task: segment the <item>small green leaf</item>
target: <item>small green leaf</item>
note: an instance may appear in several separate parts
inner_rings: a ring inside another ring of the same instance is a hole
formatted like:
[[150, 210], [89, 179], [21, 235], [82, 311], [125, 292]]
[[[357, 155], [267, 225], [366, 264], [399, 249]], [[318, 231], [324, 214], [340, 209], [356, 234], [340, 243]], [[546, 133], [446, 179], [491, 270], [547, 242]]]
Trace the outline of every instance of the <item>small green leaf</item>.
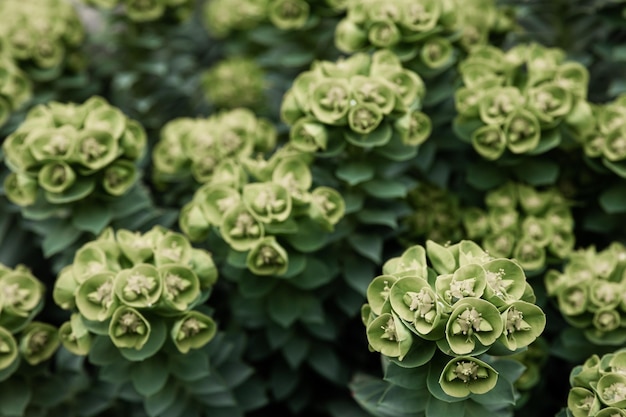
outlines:
[[391, 210], [375, 209], [363, 209], [357, 213], [357, 217], [360, 222], [367, 224], [382, 225], [387, 226], [394, 229], [397, 228], [397, 216], [396, 212]]
[[350, 162], [339, 167], [336, 172], [337, 177], [348, 183], [348, 185], [353, 186], [372, 179], [375, 175], [375, 171], [373, 165], [368, 163], [355, 161], [356, 162]]
[[626, 212], [626, 185], [622, 184], [617, 184], [603, 191], [599, 198], [600, 204], [604, 211], [610, 214], [621, 213]]
[[297, 250], [301, 252], [307, 253], [315, 251], [325, 246], [328, 241], [328, 233], [317, 223], [311, 219], [305, 219], [299, 220], [298, 225], [298, 233], [285, 236], [285, 239]]
[[301, 337], [292, 337], [282, 348], [282, 352], [284, 357], [291, 367], [295, 369], [300, 366], [303, 361], [307, 356], [309, 354], [310, 344], [309, 340]]
[[408, 191], [406, 185], [399, 181], [380, 179], [374, 179], [362, 184], [362, 188], [370, 195], [377, 198], [384, 199], [402, 198], [406, 197]]
[[306, 290], [317, 288], [329, 282], [333, 279], [334, 275], [328, 267], [326, 263], [314, 257], [310, 257], [306, 263], [306, 268], [299, 274], [290, 281], [293, 285], [301, 289]]
[[31, 399], [32, 392], [28, 384], [23, 380], [19, 378], [14, 378], [0, 384], [0, 415], [7, 416], [21, 416], [25, 415], [25, 411], [28, 404]]
[[42, 249], [45, 257], [47, 258], [52, 256], [61, 252], [77, 241], [83, 232], [73, 226], [70, 222], [60, 220], [46, 230], [42, 244]]
[[268, 299], [268, 311], [271, 318], [283, 327], [287, 327], [294, 323], [301, 313], [302, 306], [299, 300], [300, 298], [298, 293], [288, 287], [280, 286], [270, 293]]
[[506, 174], [502, 172], [499, 168], [492, 163], [482, 161], [476, 163], [470, 164], [467, 169], [466, 179], [467, 183], [480, 190], [486, 191], [495, 187], [505, 182], [508, 178]]
[[110, 223], [113, 217], [113, 213], [106, 204], [80, 204], [75, 210], [72, 217], [72, 224], [80, 230], [91, 232], [95, 235], [100, 234], [105, 227]]
[[348, 237], [348, 241], [354, 250], [361, 255], [377, 264], [381, 263], [382, 258], [383, 238], [379, 235], [369, 235], [354, 233]]
[[465, 407], [465, 402], [456, 402], [452, 403], [440, 400], [435, 397], [430, 397], [428, 400], [425, 412], [425, 417], [440, 417], [459, 416], [463, 416]]
[[549, 185], [555, 184], [559, 174], [560, 169], [557, 163], [549, 160], [529, 159], [522, 164], [515, 166], [514, 171], [518, 179], [534, 186]]
[[171, 406], [176, 398], [177, 392], [177, 386], [173, 381], [164, 387], [161, 391], [145, 399], [144, 406], [147, 414], [151, 417], [159, 417], [167, 408]]
[[344, 381], [343, 368], [341, 363], [335, 351], [326, 345], [317, 344], [310, 350], [307, 362], [309, 363], [314, 370], [329, 380], [339, 384], [342, 384], [348, 381]]
[[161, 391], [167, 382], [169, 375], [168, 369], [165, 365], [164, 367], [162, 358], [156, 356], [151, 357], [151, 358], [135, 363], [130, 371], [130, 375], [134, 388], [142, 395], [148, 397], [156, 394]]

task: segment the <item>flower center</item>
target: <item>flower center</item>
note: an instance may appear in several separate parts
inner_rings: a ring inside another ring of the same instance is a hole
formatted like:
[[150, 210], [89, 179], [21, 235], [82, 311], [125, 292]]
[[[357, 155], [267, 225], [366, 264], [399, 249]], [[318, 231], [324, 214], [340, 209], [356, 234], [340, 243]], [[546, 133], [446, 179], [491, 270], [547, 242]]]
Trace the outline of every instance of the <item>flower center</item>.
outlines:
[[100, 285], [97, 290], [92, 292], [87, 295], [87, 297], [90, 301], [94, 303], [99, 304], [106, 308], [110, 307], [113, 301], [113, 283], [111, 280], [107, 280], [107, 281]]
[[180, 293], [188, 288], [192, 284], [179, 276], [171, 273], [168, 273], [164, 279], [164, 283], [166, 291], [166, 297], [170, 300], [176, 299]]

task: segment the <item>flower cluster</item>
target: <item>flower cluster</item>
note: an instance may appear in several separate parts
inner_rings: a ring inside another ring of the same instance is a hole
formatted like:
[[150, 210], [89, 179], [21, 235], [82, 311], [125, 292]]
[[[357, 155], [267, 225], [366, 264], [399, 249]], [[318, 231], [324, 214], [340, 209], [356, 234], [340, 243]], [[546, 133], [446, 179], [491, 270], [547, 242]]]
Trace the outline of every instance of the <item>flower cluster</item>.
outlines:
[[335, 34], [335, 43], [340, 50], [350, 53], [364, 50], [371, 47], [390, 49], [421, 74], [438, 72], [450, 67], [456, 63], [460, 53], [476, 45], [485, 44], [491, 31], [497, 30], [506, 25], [506, 19], [502, 11], [497, 9], [493, 0], [451, 1], [425, 0], [366, 0], [366, 1], [347, 1], [347, 16], [338, 24]]
[[432, 128], [430, 118], [419, 110], [425, 93], [424, 83], [416, 73], [403, 68], [397, 56], [386, 49], [372, 54], [358, 53], [336, 62], [318, 61], [313, 64], [310, 70], [303, 72], [294, 80], [292, 88], [285, 93], [281, 108], [281, 118], [291, 126], [290, 140], [294, 147], [305, 152], [320, 151], [335, 155], [342, 151], [348, 143], [357, 148], [377, 148], [384, 156], [387, 149], [406, 153], [408, 147], [415, 147], [427, 140]]
[[626, 94], [623, 94], [611, 102], [603, 104], [592, 105], [593, 120], [577, 130], [575, 137], [582, 144], [585, 156], [594, 162], [597, 158], [601, 160], [602, 164], [609, 169], [622, 177], [626, 177], [626, 125]]
[[164, 188], [173, 183], [188, 183], [192, 177], [197, 183], [218, 182], [239, 175], [240, 160], [270, 151], [275, 147], [277, 135], [275, 128], [268, 119], [258, 118], [249, 109], [240, 108], [215, 114], [205, 119], [180, 118], [167, 123], [161, 131], [160, 139], [153, 148], [152, 160], [154, 165], [153, 180], [159, 187]]
[[626, 314], [626, 300], [623, 289], [625, 284], [624, 273], [626, 269], [626, 248], [621, 243], [614, 243], [600, 252], [593, 247], [578, 250], [571, 254], [562, 272], [551, 270], [545, 275], [545, 283], [548, 295], [556, 298], [560, 312], [568, 323], [575, 328], [581, 329], [588, 340], [595, 344], [602, 345], [617, 345], [626, 343], [626, 330], [622, 321]]
[[407, 227], [406, 236], [409, 241], [426, 240], [432, 240], [441, 244], [458, 241], [464, 236], [461, 220], [462, 214], [459, 200], [457, 196], [443, 189], [429, 183], [420, 183], [417, 187], [410, 191], [407, 198], [413, 212], [403, 220]]
[[73, 263], [62, 269], [54, 286], [53, 299], [61, 308], [74, 311], [70, 320], [62, 325], [59, 330], [62, 343], [70, 351], [79, 355], [87, 355], [95, 337], [108, 337], [128, 360], [142, 360], [157, 353], [169, 339], [181, 353], [202, 347], [212, 339], [216, 331], [216, 325], [211, 317], [197, 309], [207, 298], [217, 278], [217, 271], [210, 254], [203, 250], [193, 248], [187, 238], [158, 226], [143, 234], [122, 229], [115, 232], [109, 228], [97, 239], [81, 247], [75, 254]]
[[32, 79], [46, 81], [54, 78], [60, 74], [65, 68], [76, 69], [80, 68], [82, 60], [79, 50], [84, 37], [84, 28], [71, 3], [63, 0], [22, 0], [0, 2], [0, 15], [3, 23], [0, 27], [0, 41], [8, 54], [13, 57], [20, 67], [26, 71]]
[[24, 72], [22, 72], [11, 57], [2, 54], [2, 40], [0, 37], [0, 128], [4, 125], [12, 112], [18, 109], [30, 99], [32, 94], [32, 83]]
[[263, 103], [264, 93], [266, 87], [265, 74], [262, 68], [252, 59], [241, 57], [234, 57], [220, 61], [202, 74], [202, 88], [205, 95], [212, 104], [220, 108], [234, 108], [238, 107], [255, 108]]
[[21, 358], [31, 365], [35, 365], [50, 358], [55, 352], [59, 345], [58, 330], [53, 325], [33, 320], [43, 307], [45, 287], [27, 268], [21, 265], [12, 270], [0, 263], [0, 381], [4, 380], [17, 370]]
[[576, 366], [570, 373], [570, 388], [567, 399], [567, 407], [566, 412], [568, 417], [619, 417], [626, 416], [626, 349], [622, 349], [606, 354], [601, 357], [595, 354], [590, 357], [581, 365]]
[[189, 17], [193, 11], [195, 3], [194, 0], [81, 0], [86, 4], [100, 8], [111, 9], [123, 6], [124, 15], [134, 22], [152, 22], [169, 17], [182, 21]]
[[505, 52], [492, 46], [479, 46], [472, 50], [467, 59], [459, 64], [463, 85], [455, 92], [455, 103], [458, 115], [455, 119], [455, 130], [462, 139], [470, 141], [477, 153], [489, 160], [496, 160], [503, 156], [507, 150], [513, 154], [540, 154], [561, 144], [563, 127], [572, 129], [587, 123], [590, 117], [590, 109], [586, 99], [589, 73], [581, 63], [565, 60], [565, 51], [532, 43], [518, 45]]
[[8, 199], [22, 207], [30, 206], [38, 202], [67, 207], [85, 200], [98, 201], [122, 196], [135, 184], [138, 177], [136, 163], [143, 153], [146, 145], [146, 135], [142, 126], [137, 122], [128, 118], [119, 110], [100, 97], [93, 97], [83, 104], [51, 102], [34, 107], [28, 114], [25, 121], [3, 143], [5, 161], [11, 172], [3, 182]]
[[382, 274], [372, 281], [367, 290], [367, 303], [363, 309], [363, 320], [367, 327], [367, 337], [371, 348], [404, 367], [418, 367], [429, 363], [436, 354], [446, 357], [443, 368], [429, 371], [438, 372], [441, 389], [451, 397], [464, 398], [472, 394], [485, 394], [495, 387], [498, 377], [493, 367], [477, 357], [495, 346], [511, 352], [527, 347], [543, 332], [546, 322], [544, 312], [534, 304], [534, 292], [528, 284], [523, 270], [514, 260], [491, 257], [473, 241], [465, 240], [450, 246], [442, 246], [432, 241], [427, 241], [426, 248], [416, 245], [406, 250], [401, 256], [388, 260], [383, 266]]
[[204, 10], [204, 22], [210, 33], [217, 37], [225, 37], [234, 31], [244, 31], [252, 29], [263, 22], [269, 22], [279, 30], [298, 30], [304, 28], [316, 14], [311, 9], [315, 7], [321, 7], [336, 12], [342, 9], [344, 0], [259, 0], [213, 0], [206, 3]]
[[218, 230], [222, 239], [235, 251], [247, 252], [246, 267], [256, 275], [282, 275], [288, 270], [288, 253], [277, 239], [282, 236], [290, 236], [302, 233], [312, 224], [322, 226], [318, 233], [330, 231], [343, 216], [345, 209], [344, 199], [334, 188], [319, 186], [311, 190], [312, 180], [308, 157], [285, 146], [275, 153], [267, 160], [252, 159], [242, 160], [240, 165], [233, 165], [232, 169], [235, 174], [229, 178], [223, 176], [214, 178], [196, 191], [192, 200], [182, 208], [180, 216], [180, 227], [192, 240], [204, 240], [212, 229]]
[[556, 188], [542, 190], [520, 183], [509, 182], [487, 193], [485, 198], [486, 210], [475, 207], [466, 208], [463, 213], [463, 224], [469, 239], [481, 239], [481, 244], [489, 254], [495, 257], [514, 257], [526, 271], [535, 271], [543, 269], [552, 257], [562, 260], [570, 254], [575, 245], [574, 222], [569, 204]]

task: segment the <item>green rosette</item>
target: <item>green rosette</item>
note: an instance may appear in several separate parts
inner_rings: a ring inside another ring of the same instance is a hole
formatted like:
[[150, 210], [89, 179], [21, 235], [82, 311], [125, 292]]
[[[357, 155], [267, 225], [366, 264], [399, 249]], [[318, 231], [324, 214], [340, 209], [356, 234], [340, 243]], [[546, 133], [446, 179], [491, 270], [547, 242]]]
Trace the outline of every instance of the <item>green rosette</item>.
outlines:
[[173, 324], [170, 333], [171, 337], [176, 347], [181, 353], [186, 354], [192, 349], [198, 349], [204, 346], [212, 340], [215, 335], [218, 327], [212, 318], [197, 311], [190, 311], [186, 313]]
[[384, 115], [388, 115], [396, 106], [396, 94], [390, 85], [381, 77], [380, 79], [375, 77], [359, 75], [356, 75], [350, 78], [350, 84], [352, 92], [352, 96], [357, 103], [369, 104], [377, 107]]
[[614, 407], [607, 407], [597, 412], [594, 417], [626, 417], [626, 410], [622, 408]]
[[328, 230], [332, 230], [335, 225], [342, 219], [345, 213], [345, 201], [339, 192], [333, 188], [322, 186], [317, 187], [311, 192], [310, 197], [311, 203], [309, 207], [309, 214], [312, 219], [324, 225]]
[[[483, 351], [494, 343], [501, 335], [503, 331], [503, 324], [500, 313], [496, 307], [486, 300], [475, 298], [467, 298], [455, 304], [446, 324], [445, 336], [451, 350], [458, 355], [477, 354], [477, 352]], [[481, 346], [476, 345], [477, 340]]]
[[262, 223], [254, 217], [254, 216], [243, 203], [239, 204], [229, 209], [224, 215], [220, 224], [220, 233], [223, 239], [234, 249], [238, 251], [246, 251], [253, 248], [264, 236], [264, 227]]
[[403, 277], [394, 283], [389, 294], [389, 300], [392, 310], [403, 320], [411, 324], [419, 336], [428, 340], [436, 340], [443, 337], [443, 328], [446, 321], [442, 321], [442, 314], [438, 307], [438, 299], [436, 294], [432, 289], [426, 280], [416, 277]]
[[383, 313], [369, 324], [366, 331], [368, 342], [373, 350], [391, 358], [396, 358], [400, 361], [408, 354], [413, 342], [413, 338], [412, 333], [398, 317], [393, 313]]
[[588, 295], [588, 285], [584, 283], [570, 285], [566, 288], [559, 290], [557, 288], [557, 299], [560, 311], [566, 316], [577, 316], [586, 312], [589, 298]]
[[133, 265], [146, 262], [153, 256], [153, 242], [138, 232], [134, 232], [124, 229], [120, 229], [115, 232], [115, 239], [120, 250], [124, 257], [131, 261]]
[[521, 154], [531, 152], [539, 145], [541, 138], [541, 131], [538, 119], [534, 114], [527, 110], [522, 108], [518, 108], [509, 115], [506, 120], [504, 126], [504, 135], [507, 147], [513, 154]]
[[72, 266], [72, 271], [76, 282], [81, 283], [83, 282], [91, 276], [98, 273], [107, 271], [111, 268], [115, 268], [115, 264], [109, 264], [108, 258], [103, 246], [96, 241], [92, 241], [82, 246], [75, 254]]
[[306, 162], [300, 158], [295, 157], [291, 158], [286, 158], [279, 161], [272, 172], [271, 181], [285, 187], [289, 192], [291, 196], [294, 208], [308, 205], [310, 202], [310, 196], [308, 192], [312, 185], [313, 180], [310, 168]]
[[621, 300], [620, 294], [622, 294], [623, 288], [623, 284], [605, 280], [597, 280], [589, 284], [589, 302], [586, 308], [590, 311], [596, 311], [600, 309], [617, 309], [620, 304]]
[[60, 344], [57, 328], [50, 324], [34, 321], [25, 326], [20, 335], [19, 348], [20, 353], [23, 359], [31, 365], [36, 365], [52, 357], [58, 348]]
[[102, 188], [110, 195], [117, 197], [121, 196], [127, 193], [136, 182], [138, 178], [138, 174], [136, 165], [132, 161], [120, 159], [112, 162], [104, 171], [102, 179]]
[[348, 19], [342, 19], [337, 25], [334, 34], [334, 45], [341, 51], [347, 53], [353, 53], [363, 49], [368, 45], [368, 33], [358, 24]]
[[530, 110], [536, 116], [543, 128], [549, 128], [555, 126], [565, 116], [571, 111], [574, 103], [572, 94], [560, 85], [553, 82], [547, 82], [531, 88], [526, 91], [527, 101]]
[[435, 27], [441, 16], [443, 7], [439, 1], [435, 0], [427, 0], [420, 2], [419, 7], [412, 7], [415, 6], [408, 2], [404, 2], [400, 3], [401, 10], [399, 15], [401, 24], [411, 32], [415, 32], [421, 34], [431, 32]]
[[597, 413], [602, 407], [601, 403], [594, 393], [588, 389], [583, 387], [573, 387], [568, 394], [567, 400], [568, 410], [572, 413], [573, 417], [588, 417]]
[[193, 242], [198, 242], [206, 240], [211, 230], [211, 225], [207, 220], [199, 206], [193, 201], [186, 204], [180, 209], [179, 216], [179, 227], [188, 238]]
[[401, 41], [402, 35], [400, 30], [396, 24], [390, 19], [384, 19], [371, 22], [369, 25], [367, 32], [367, 38], [371, 44], [378, 48], [390, 48], [397, 44]]
[[210, 253], [204, 250], [192, 248], [190, 261], [188, 263], [191, 268], [196, 274], [199, 280], [201, 289], [205, 290], [213, 286], [217, 280], [218, 276], [218, 271], [216, 266]]
[[38, 181], [40, 186], [45, 190], [52, 193], [61, 193], [65, 191], [74, 184], [76, 178], [76, 174], [72, 168], [66, 163], [62, 161], [56, 161], [45, 164], [38, 173]]
[[626, 159], [626, 127], [622, 127], [612, 131], [605, 137], [604, 142], [602, 148], [602, 153], [605, 158], [609, 161], [614, 162], [620, 161]]
[[220, 225], [224, 214], [232, 208], [240, 204], [241, 198], [240, 192], [236, 189], [230, 186], [221, 184], [205, 184], [196, 191], [193, 200], [198, 206], [209, 223], [213, 225]]
[[119, 141], [119, 145], [122, 151], [122, 157], [132, 160], [139, 160], [143, 155], [147, 146], [147, 135], [145, 130], [141, 124], [137, 121], [132, 119], [126, 119], [126, 127]]
[[548, 219], [544, 219], [533, 216], [528, 216], [523, 221], [521, 225], [522, 233], [525, 236], [529, 238], [539, 246], [546, 247], [554, 237], [553, 227]]
[[171, 311], [175, 313], [186, 311], [200, 296], [200, 280], [194, 271], [186, 266], [174, 264], [167, 264], [158, 268], [158, 272], [161, 278], [162, 286], [162, 292], [160, 296], [159, 304], [167, 311]]
[[90, 171], [94, 171], [101, 170], [112, 162], [118, 155], [119, 149], [117, 140], [112, 134], [107, 131], [99, 130], [90, 130], [86, 129], [78, 132], [75, 149], [74, 148], [73, 158]]
[[425, 41], [420, 50], [420, 57], [421, 61], [428, 69], [432, 70], [441, 71], [448, 68], [456, 62], [457, 55], [454, 47], [450, 40], [444, 37], [434, 36]]
[[19, 352], [17, 343], [15, 339], [12, 334], [8, 330], [1, 326], [0, 327], [0, 371], [3, 371], [14, 365], [19, 358]]
[[51, 161], [71, 160], [75, 149], [78, 132], [75, 127], [68, 125], [58, 127], [38, 126], [33, 127], [24, 140], [25, 144], [28, 148], [33, 158], [39, 163]]
[[268, 6], [268, 17], [271, 23], [278, 28], [284, 30], [294, 30], [302, 28], [308, 22], [310, 11], [310, 6], [305, 0], [276, 0], [270, 2]]
[[453, 274], [447, 274], [438, 276], [435, 282], [435, 288], [437, 293], [449, 306], [453, 306], [459, 301], [469, 297], [480, 298], [483, 294], [487, 285], [485, 268], [478, 264], [467, 264], [456, 269]]
[[392, 287], [398, 279], [398, 278], [392, 275], [380, 275], [373, 279], [368, 286], [366, 293], [368, 303], [372, 312], [377, 315], [389, 312], [390, 306], [388, 301]]
[[147, 308], [156, 305], [160, 298], [164, 287], [164, 283], [158, 269], [149, 264], [138, 264], [129, 269], [125, 269], [117, 273], [114, 282], [114, 292], [122, 304], [132, 307], [139, 308]]
[[446, 394], [456, 398], [465, 398], [473, 394], [485, 394], [495, 388], [498, 378], [498, 372], [491, 366], [485, 362], [476, 358], [467, 356], [460, 356], [450, 360], [444, 368], [439, 379], [439, 385]]
[[515, 301], [508, 306], [501, 314], [502, 320], [504, 325], [504, 329], [499, 341], [510, 350], [513, 351], [528, 346], [535, 341], [544, 330], [546, 323], [546, 319], [545, 315], [541, 309], [535, 305], [524, 301]]
[[14, 332], [18, 331], [26, 325], [43, 306], [44, 286], [33, 275], [25, 271], [15, 270], [3, 275], [0, 279], [0, 325], [10, 331]]
[[151, 326], [147, 319], [136, 309], [128, 306], [119, 306], [114, 312], [109, 325], [109, 335], [115, 347], [122, 348], [140, 350], [147, 342], [150, 336]]
[[488, 125], [503, 125], [507, 119], [509, 115], [524, 104], [524, 99], [520, 91], [515, 87], [494, 87], [485, 92], [482, 97], [479, 106], [479, 114], [482, 121]]
[[[346, 79], [325, 78], [318, 81], [311, 81], [314, 86], [311, 93], [310, 109], [316, 119], [325, 124], [334, 125], [345, 125], [347, 122], [347, 116], [351, 106], [352, 95], [350, 83]], [[294, 94], [298, 94], [299, 90], [294, 80]], [[306, 111], [305, 107], [301, 108]]]
[[484, 237], [488, 232], [490, 227], [487, 213], [483, 210], [477, 207], [469, 207], [462, 212], [462, 222], [467, 234], [468, 238], [473, 239]]
[[540, 270], [546, 266], [546, 250], [535, 242], [535, 241], [527, 237], [522, 237], [518, 242], [513, 252], [513, 256], [519, 263], [524, 270], [532, 271]]
[[82, 321], [80, 314], [75, 313], [71, 315], [70, 320], [62, 324], [59, 329], [59, 338], [63, 346], [72, 353], [79, 356], [86, 356], [89, 352], [91, 348], [93, 340], [93, 336]]
[[[350, 107], [348, 114], [348, 124], [351, 130], [356, 133], [362, 135], [367, 135], [373, 133], [383, 120], [383, 114], [379, 107], [371, 104], [358, 103]], [[376, 142], [375, 145], [382, 146], [390, 139], [390, 137], [383, 143]]]
[[597, 383], [595, 390], [601, 402], [606, 405], [612, 407], [622, 408], [622, 409], [626, 408], [626, 375], [618, 373], [610, 373], [601, 376]]
[[502, 307], [522, 298], [526, 287], [526, 276], [522, 267], [512, 260], [500, 258], [485, 262], [482, 266], [486, 272], [485, 277], [487, 283], [483, 297], [498, 307]]
[[57, 276], [54, 286], [52, 296], [55, 304], [65, 310], [69, 310], [75, 307], [75, 294], [80, 284], [75, 280], [71, 264], [63, 267]]
[[2, 147], [4, 155], [4, 162], [13, 172], [25, 172], [39, 163], [32, 154], [31, 151], [29, 141], [27, 141], [29, 133], [16, 131], [5, 138]]
[[280, 276], [287, 272], [288, 266], [288, 253], [276, 240], [275, 236], [270, 236], [264, 238], [255, 244], [248, 253], [246, 259], [246, 264], [249, 270], [256, 275], [265, 276]]
[[417, 146], [422, 144], [429, 138], [432, 131], [432, 122], [429, 116], [422, 112], [417, 110], [415, 110], [405, 114], [394, 122], [394, 128], [400, 135], [403, 144], [409, 146]]
[[[421, 77], [414, 72], [403, 68], [399, 65], [396, 67], [385, 67], [381, 74], [376, 74], [375, 70], [372, 68], [372, 75], [384, 76], [396, 93], [401, 102], [407, 107], [418, 101], [423, 99], [426, 93], [426, 88], [424, 82]], [[375, 59], [376, 55], [374, 55], [373, 60]]]
[[491, 233], [484, 237], [482, 241], [482, 245], [487, 252], [492, 256], [498, 258], [506, 258], [511, 257], [517, 241], [516, 233], [510, 230], [506, 230], [493, 233]]
[[77, 291], [75, 300], [76, 306], [83, 317], [91, 321], [103, 322], [109, 319], [119, 304], [119, 300], [115, 293], [116, 274], [107, 271], [92, 275], [79, 286]]
[[255, 218], [264, 223], [281, 222], [285, 221], [291, 215], [292, 203], [291, 196], [288, 190], [283, 186], [277, 183], [271, 182], [258, 182], [245, 184], [242, 191], [242, 201], [249, 211]]
[[38, 190], [38, 184], [37, 180], [27, 175], [13, 172], [7, 175], [3, 183], [5, 193], [7, 198], [16, 205], [24, 207], [34, 204], [37, 198]]

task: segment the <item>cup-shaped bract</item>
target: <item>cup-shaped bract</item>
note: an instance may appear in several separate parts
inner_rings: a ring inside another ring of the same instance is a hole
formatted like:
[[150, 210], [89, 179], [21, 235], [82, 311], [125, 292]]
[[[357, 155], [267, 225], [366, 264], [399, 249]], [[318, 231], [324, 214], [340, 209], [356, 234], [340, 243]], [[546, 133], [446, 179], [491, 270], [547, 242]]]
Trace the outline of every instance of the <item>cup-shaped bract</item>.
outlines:
[[508, 259], [500, 258], [486, 262], [482, 266], [486, 272], [485, 276], [487, 285], [486, 285], [484, 298], [490, 301], [499, 307], [521, 299], [525, 291], [526, 277], [522, 268], [515, 261]]
[[156, 238], [154, 248], [154, 264], [158, 267], [168, 264], [186, 264], [190, 261], [192, 248], [191, 244], [187, 238], [184, 235], [170, 231], [166, 231], [163, 235]]
[[238, 190], [230, 186], [222, 184], [212, 184], [208, 183], [199, 188], [194, 195], [194, 201], [199, 207], [207, 221], [212, 225], [220, 225], [224, 214], [230, 209], [238, 204], [241, 200], [241, 195]]
[[503, 332], [499, 340], [510, 350], [513, 351], [527, 346], [534, 342], [539, 335], [543, 332], [546, 324], [546, 319], [545, 315], [541, 309], [535, 305], [524, 301], [514, 301], [502, 311], [501, 315], [504, 326]]
[[442, 319], [442, 313], [438, 305], [438, 298], [435, 292], [425, 280], [417, 277], [403, 277], [394, 283], [389, 294], [389, 299], [391, 307], [396, 314], [403, 320], [411, 324], [419, 335], [426, 339], [439, 338], [443, 335], [436, 331], [443, 324]]
[[75, 303], [78, 310], [87, 320], [103, 322], [110, 318], [119, 303], [119, 298], [115, 295], [115, 285], [116, 275], [112, 272], [107, 271], [94, 274], [81, 283], [76, 293]]
[[109, 335], [113, 344], [119, 348], [124, 348], [140, 350], [146, 343], [150, 337], [151, 327], [150, 322], [136, 309], [128, 306], [122, 305], [115, 310], [109, 324]]
[[270, 236], [264, 238], [255, 244], [248, 253], [246, 260], [247, 268], [256, 275], [265, 276], [269, 275], [274, 276], [279, 276], [284, 274], [288, 268], [288, 253], [276, 240], [275, 236]]
[[296, 30], [301, 28], [308, 22], [310, 11], [310, 7], [308, 2], [304, 0], [274, 0], [269, 3], [267, 11], [269, 21], [278, 28], [284, 30]]
[[586, 417], [590, 415], [595, 415], [601, 409], [601, 403], [594, 393], [589, 389], [581, 387], [574, 387], [569, 391], [567, 401], [568, 409], [574, 417]]
[[413, 342], [413, 337], [411, 332], [399, 318], [393, 313], [384, 313], [369, 323], [367, 327], [367, 337], [369, 345], [375, 350], [386, 356], [393, 358], [397, 358], [401, 361], [407, 354]]
[[59, 337], [60, 341], [64, 347], [75, 355], [84, 356], [88, 354], [93, 341], [93, 337], [83, 322], [80, 314], [76, 313], [71, 315], [70, 320], [62, 324], [59, 328]]
[[439, 295], [448, 305], [453, 306], [459, 301], [468, 297], [473, 298], [480, 298], [485, 291], [487, 284], [487, 275], [485, 270], [480, 264], [467, 264], [456, 269], [453, 274], [439, 275], [435, 282], [435, 287]]
[[248, 250], [255, 246], [264, 236], [264, 225], [252, 215], [247, 207], [242, 203], [239, 204], [229, 209], [224, 215], [220, 224], [220, 233], [223, 239], [235, 250], [244, 251]]
[[114, 288], [115, 294], [122, 304], [137, 308], [146, 308], [155, 305], [161, 297], [164, 285], [163, 278], [158, 269], [150, 264], [138, 264], [129, 269], [123, 270], [117, 273], [114, 282]]
[[320, 223], [330, 230], [342, 219], [345, 213], [345, 201], [339, 192], [332, 188], [324, 186], [318, 186], [310, 193], [310, 199], [309, 214], [311, 218]]
[[171, 337], [177, 349], [182, 353], [187, 353], [192, 349], [197, 349], [202, 347], [211, 341], [215, 335], [218, 327], [212, 318], [198, 311], [190, 311], [186, 313], [173, 324], [171, 331]]
[[492, 390], [496, 385], [498, 378], [498, 372], [490, 365], [483, 361], [471, 356], [459, 356], [450, 360], [444, 368], [439, 379], [439, 383], [444, 392], [449, 395], [456, 398], [463, 398], [467, 397], [471, 394], [484, 394]]
[[0, 372], [8, 368], [14, 364], [19, 358], [19, 354], [18, 345], [14, 337], [11, 332], [4, 328], [5, 327], [0, 326]]
[[158, 268], [162, 283], [162, 293], [160, 296], [160, 302], [167, 310], [171, 309], [177, 312], [183, 312], [189, 309], [192, 303], [196, 301], [200, 295], [200, 280], [194, 271], [190, 268], [186, 266], [175, 264], [167, 264]]
[[19, 350], [22, 357], [31, 365], [35, 365], [49, 359], [56, 351], [60, 344], [58, 333], [58, 329], [53, 325], [41, 322], [33, 321], [26, 326], [20, 333]]
[[256, 108], [263, 104], [265, 89], [268, 83], [265, 79], [265, 71], [252, 59], [245, 57], [232, 57], [220, 61], [203, 73], [201, 79], [203, 91], [209, 102], [220, 108], [235, 108], [239, 107]]
[[597, 383], [595, 390], [601, 402], [606, 405], [609, 406], [621, 408], [626, 408], [626, 375], [615, 373], [612, 373], [601, 376]]
[[471, 354], [477, 349], [476, 342], [485, 347], [491, 346], [502, 334], [504, 326], [498, 309], [488, 301], [477, 298], [468, 298], [458, 302], [454, 306], [454, 310], [451, 312], [446, 325], [446, 339], [452, 351], [458, 355], [466, 355]]
[[379, 315], [383, 314], [384, 312], [388, 312], [390, 305], [388, 301], [392, 287], [398, 279], [392, 275], [381, 275], [374, 278], [367, 288], [367, 300], [371, 310], [374, 314]]
[[273, 182], [260, 182], [256, 183], [251, 183], [244, 185], [242, 192], [242, 202], [249, 210], [252, 215], [263, 223], [281, 222], [286, 220], [291, 215], [292, 203], [291, 196], [288, 190], [281, 185]]

